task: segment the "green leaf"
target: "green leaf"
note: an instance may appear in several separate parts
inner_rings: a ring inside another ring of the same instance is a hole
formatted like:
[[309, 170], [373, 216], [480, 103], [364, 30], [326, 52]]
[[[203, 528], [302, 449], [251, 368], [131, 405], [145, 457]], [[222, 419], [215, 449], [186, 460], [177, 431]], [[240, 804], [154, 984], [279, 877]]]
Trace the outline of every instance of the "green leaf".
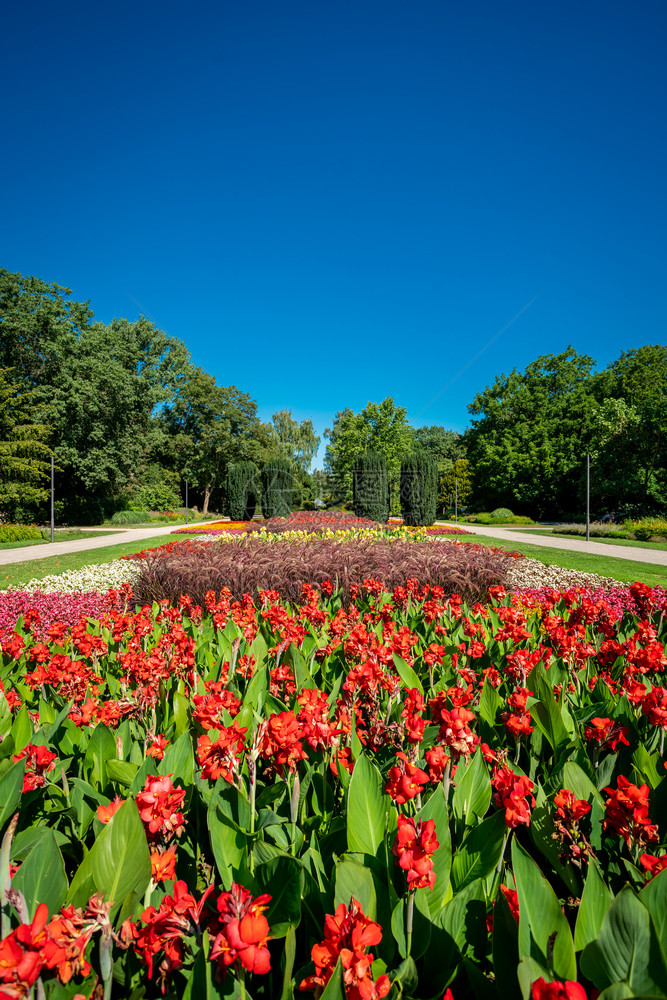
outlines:
[[480, 716], [487, 724], [493, 728], [496, 724], [496, 717], [499, 710], [503, 704], [503, 700], [487, 677], [485, 679], [479, 705], [479, 712]]
[[454, 851], [451, 876], [453, 889], [457, 893], [475, 880], [486, 877], [494, 871], [502, 856], [507, 830], [503, 812], [497, 812], [472, 829], [459, 848]]
[[347, 835], [348, 850], [375, 855], [384, 839], [385, 825], [390, 799], [384, 794], [382, 778], [378, 770], [362, 753], [356, 761], [348, 792]]
[[512, 845], [512, 866], [519, 898], [519, 951], [521, 956], [530, 956], [544, 966], [553, 970], [556, 976], [563, 980], [575, 980], [577, 975], [575, 953], [570, 929], [557, 898], [553, 890], [535, 862], [514, 838]]
[[189, 701], [180, 691], [176, 690], [173, 695], [173, 708], [175, 724], [175, 737], [178, 738], [189, 730], [189, 709], [190, 705]]
[[84, 773], [86, 773], [91, 784], [102, 791], [107, 786], [107, 775], [106, 764], [107, 760], [116, 760], [116, 742], [114, 737], [106, 726], [101, 723], [96, 726], [90, 739], [84, 760]]
[[347, 907], [353, 897], [361, 904], [364, 914], [374, 921], [377, 921], [377, 899], [373, 876], [370, 868], [354, 860], [343, 857], [335, 866], [335, 893], [334, 902], [335, 908], [342, 903]]
[[347, 995], [343, 983], [343, 976], [341, 960], [339, 957], [333, 973], [323, 992], [321, 994], [319, 1000], [346, 1000]]
[[581, 957], [581, 969], [600, 991], [620, 982], [627, 982], [635, 993], [664, 995], [667, 990], [667, 966], [648, 909], [630, 886], [626, 885], [621, 889], [606, 913], [599, 934], [584, 950]]
[[33, 730], [26, 707], [27, 706], [23, 705], [16, 717], [10, 731], [14, 741], [15, 752], [18, 753], [26, 747], [31, 742]]
[[519, 962], [518, 939], [518, 927], [504, 894], [499, 891], [493, 907], [493, 963], [494, 973], [500, 996], [516, 996], [518, 991], [517, 970]]
[[544, 666], [540, 663], [534, 668], [529, 677], [527, 683], [535, 693], [538, 700], [529, 706], [531, 716], [538, 727], [558, 755], [569, 742], [570, 738], [552, 689], [545, 675]]
[[427, 895], [430, 913], [433, 917], [444, 905], [450, 886], [450, 877], [452, 861], [452, 849], [447, 806], [443, 786], [439, 784], [418, 815], [417, 819], [425, 822], [432, 818], [435, 824], [436, 836], [439, 846], [432, 856], [434, 865], [433, 870], [436, 876], [436, 880], [433, 888]]
[[17, 809], [21, 800], [26, 761], [24, 757], [10, 766], [0, 780], [0, 831]]
[[613, 899], [613, 895], [606, 885], [598, 868], [596, 861], [591, 858], [578, 912], [575, 928], [574, 942], [576, 951], [581, 951], [598, 936], [605, 915]]
[[158, 773], [163, 776], [172, 774], [174, 781], [180, 779], [185, 788], [192, 783], [194, 776], [194, 757], [190, 735], [189, 731], [183, 733], [177, 740], [166, 748], [163, 759], [158, 766]]
[[107, 776], [111, 781], [115, 781], [129, 789], [138, 771], [138, 765], [126, 761], [114, 760], [106, 760], [106, 766]]
[[291, 643], [284, 654], [284, 660], [292, 665], [294, 671], [297, 690], [300, 691], [307, 688], [315, 689], [317, 686], [308, 669], [306, 661], [300, 649]]
[[106, 900], [113, 902], [118, 908], [130, 892], [136, 891], [139, 896], [145, 892], [151, 877], [150, 855], [143, 825], [135, 802], [129, 799], [114, 815], [95, 842], [74, 876], [67, 899], [76, 906], [85, 905], [89, 897], [86, 886], [91, 877], [97, 891], [103, 894]]
[[214, 802], [208, 811], [207, 819], [212, 850], [224, 890], [229, 891], [234, 880], [234, 875], [240, 868], [246, 852], [247, 838]]
[[452, 811], [457, 819], [464, 819], [466, 826], [473, 826], [484, 818], [489, 807], [492, 793], [492, 789], [487, 767], [481, 751], [477, 750], [460, 779], [457, 771], [457, 782], [452, 801]]
[[398, 654], [394, 652], [393, 657], [393, 661], [398, 674], [406, 687], [409, 689], [416, 688], [423, 696], [423, 686], [418, 676], [411, 666]]
[[272, 895], [266, 914], [271, 930], [271, 937], [276, 938], [285, 936], [291, 927], [298, 925], [301, 917], [301, 879], [299, 865], [295, 859], [283, 856], [258, 866], [254, 874], [262, 892], [267, 892]]
[[[427, 890], [419, 889], [415, 891], [413, 918], [413, 933], [411, 947], [411, 955], [416, 961], [428, 951], [431, 938], [431, 918], [428, 905]], [[395, 907], [391, 917], [391, 930], [402, 958], [407, 958], [406, 916], [408, 897], [402, 897]]]
[[663, 869], [645, 885], [638, 895], [640, 899], [648, 909], [654, 926], [663, 950], [667, 955], [667, 869]]
[[208, 932], [204, 931], [202, 939], [202, 945], [197, 955], [188, 981], [182, 996], [182, 1000], [219, 1000], [221, 995], [215, 983], [215, 964], [206, 959], [209, 951], [209, 941]]
[[66, 898], [68, 887], [63, 858], [52, 830], [47, 829], [44, 835], [29, 854], [12, 880], [12, 888], [21, 891], [26, 901], [31, 921], [40, 903], [46, 903], [50, 916], [59, 911]]
[[577, 763], [573, 761], [567, 761], [563, 769], [563, 787], [573, 792], [576, 798], [588, 801], [591, 804], [597, 801], [602, 805], [603, 801], [599, 791], [590, 779]]

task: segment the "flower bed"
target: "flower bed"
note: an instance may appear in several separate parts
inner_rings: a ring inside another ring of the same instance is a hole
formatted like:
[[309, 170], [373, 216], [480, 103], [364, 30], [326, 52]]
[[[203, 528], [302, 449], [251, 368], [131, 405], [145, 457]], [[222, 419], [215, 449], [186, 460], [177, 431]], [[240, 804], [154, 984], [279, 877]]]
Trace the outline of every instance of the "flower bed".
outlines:
[[225, 591], [206, 594], [203, 605], [102, 611], [98, 621], [52, 628], [46, 640], [25, 630], [2, 642], [0, 714], [0, 880], [3, 895], [0, 994], [55, 997], [275, 997], [324, 993], [325, 998], [411, 997], [591, 997], [596, 989], [610, 998], [666, 994], [665, 938], [667, 783], [664, 765], [667, 693], [663, 686], [666, 594], [638, 584], [614, 594], [537, 592], [509, 597], [497, 586], [492, 599], [473, 605], [413, 581], [389, 591], [371, 579], [352, 588], [349, 608], [327, 586], [309, 587], [289, 606], [268, 590], [256, 606]]

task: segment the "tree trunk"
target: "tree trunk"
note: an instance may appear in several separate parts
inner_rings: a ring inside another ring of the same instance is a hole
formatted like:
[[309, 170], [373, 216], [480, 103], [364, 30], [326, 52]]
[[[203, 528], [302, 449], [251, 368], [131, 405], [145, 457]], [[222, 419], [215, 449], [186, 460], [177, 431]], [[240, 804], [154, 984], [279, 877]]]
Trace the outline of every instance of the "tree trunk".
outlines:
[[209, 503], [211, 492], [211, 485], [207, 484], [204, 489], [204, 498], [202, 510], [202, 517], [206, 516], [208, 512]]

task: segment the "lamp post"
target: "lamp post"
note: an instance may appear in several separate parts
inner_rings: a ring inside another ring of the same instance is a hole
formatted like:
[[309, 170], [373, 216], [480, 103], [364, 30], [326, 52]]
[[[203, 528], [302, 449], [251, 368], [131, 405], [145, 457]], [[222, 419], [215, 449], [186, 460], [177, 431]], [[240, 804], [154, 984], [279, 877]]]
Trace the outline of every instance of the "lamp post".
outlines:
[[587, 543], [590, 539], [590, 453], [587, 453], [587, 468], [586, 491], [586, 537]]
[[458, 523], [458, 486], [457, 475], [455, 472], [455, 523]]
[[186, 478], [185, 483], [185, 518], [186, 526], [188, 523], [188, 481]]
[[51, 459], [51, 487], [50, 510], [50, 540], [52, 544], [54, 541], [54, 530], [55, 526], [54, 509], [54, 458], [52, 454]]

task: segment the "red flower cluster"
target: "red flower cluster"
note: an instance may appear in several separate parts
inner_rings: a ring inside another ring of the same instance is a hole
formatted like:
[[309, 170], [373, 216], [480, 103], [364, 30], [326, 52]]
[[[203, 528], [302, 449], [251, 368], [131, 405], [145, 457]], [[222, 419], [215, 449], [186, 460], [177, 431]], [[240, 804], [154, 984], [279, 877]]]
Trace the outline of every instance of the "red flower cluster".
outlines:
[[329, 981], [340, 956], [347, 1000], [379, 1000], [387, 995], [391, 986], [388, 976], [383, 974], [374, 981], [370, 970], [375, 956], [367, 952], [368, 948], [379, 943], [383, 937], [381, 927], [364, 914], [360, 903], [353, 898], [347, 908], [343, 903], [337, 907], [335, 915], [327, 914], [325, 918], [324, 940], [311, 948], [311, 956], [315, 965], [316, 975], [309, 976], [301, 982], [299, 989], [321, 991]]
[[532, 984], [531, 1000], [587, 1000], [586, 992], [580, 984], [574, 981], [559, 982], [557, 981], [547, 983], [542, 976], [537, 981]]
[[389, 772], [385, 790], [398, 805], [403, 804], [412, 799], [421, 792], [422, 786], [429, 782], [429, 776], [422, 770], [410, 762], [403, 751], [399, 751], [396, 755], [399, 763], [391, 768]]
[[658, 827], [650, 823], [648, 812], [649, 802], [648, 798], [649, 787], [646, 783], [639, 787], [631, 783], [621, 774], [617, 780], [617, 791], [610, 787], [603, 789], [611, 796], [605, 803], [606, 810], [602, 828], [621, 835], [628, 846], [659, 841]]
[[436, 878], [432, 856], [439, 846], [436, 836], [434, 819], [416, 823], [414, 819], [399, 815], [397, 835], [391, 850], [397, 864], [407, 873], [408, 891], [420, 888], [433, 888]]
[[585, 728], [584, 733], [586, 739], [594, 741], [603, 749], [615, 751], [619, 743], [629, 745], [627, 738], [628, 728], [608, 718], [601, 718], [597, 717], [590, 720], [590, 724]]
[[234, 783], [240, 768], [247, 727], [242, 728], [234, 721], [231, 726], [220, 729], [218, 738], [213, 742], [208, 734], [202, 735], [198, 741], [196, 754], [198, 762], [202, 769], [202, 777], [214, 781], [222, 776], [226, 782]]
[[496, 769], [492, 781], [494, 789], [494, 801], [497, 806], [505, 808], [505, 820], [508, 827], [512, 830], [521, 824], [530, 825], [530, 810], [535, 804], [535, 799], [533, 795], [534, 784], [527, 777], [517, 775], [508, 767], [501, 767]]
[[14, 762], [26, 758], [26, 765], [23, 786], [23, 793], [31, 791], [44, 786], [46, 782], [45, 774], [55, 768], [56, 753], [48, 750], [45, 746], [37, 746], [30, 742], [23, 750], [12, 758]]
[[184, 828], [184, 814], [179, 811], [185, 800], [186, 791], [174, 788], [171, 776], [158, 776], [148, 775], [143, 790], [137, 795], [136, 802], [149, 839], [154, 841], [160, 837], [170, 839], [173, 835], [180, 836]]
[[221, 893], [217, 901], [219, 916], [211, 929], [211, 934], [215, 934], [210, 955], [211, 960], [217, 960], [223, 968], [236, 963], [249, 972], [266, 975], [270, 970], [270, 955], [267, 943], [269, 936], [269, 925], [264, 913], [272, 897], [266, 894], [260, 895], [253, 900], [250, 891], [237, 884], [233, 884], [230, 891]]

